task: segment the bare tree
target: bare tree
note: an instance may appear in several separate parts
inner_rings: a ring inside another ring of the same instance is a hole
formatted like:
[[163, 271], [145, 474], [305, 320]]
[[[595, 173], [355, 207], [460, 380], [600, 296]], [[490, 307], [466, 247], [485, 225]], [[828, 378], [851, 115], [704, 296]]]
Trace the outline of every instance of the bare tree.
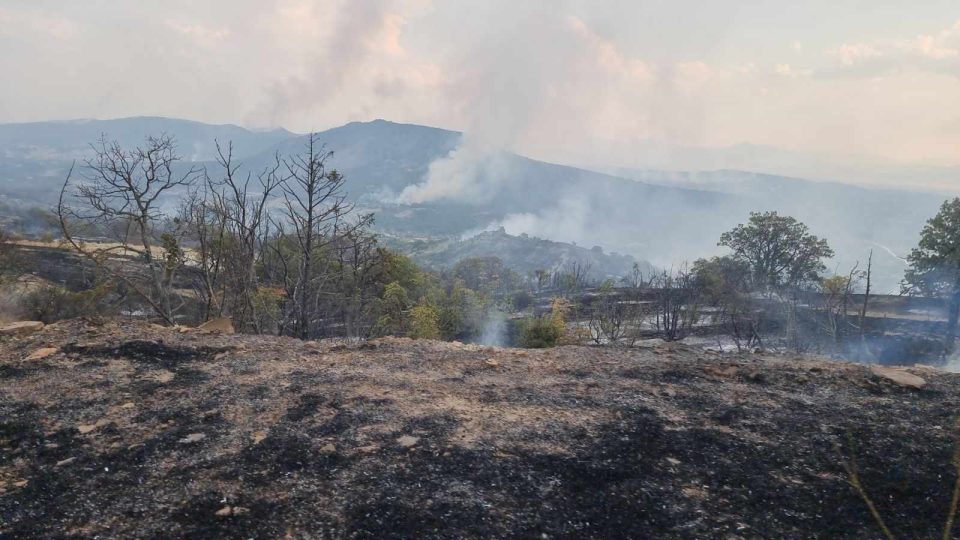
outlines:
[[639, 286], [635, 288], [619, 289], [614, 288], [612, 280], [607, 280], [599, 288], [588, 309], [588, 323], [591, 338], [598, 344], [617, 344], [624, 343], [632, 347], [640, 336], [642, 326], [648, 315], [646, 304], [639, 299]]
[[[305, 151], [284, 161], [290, 180], [284, 186], [285, 219], [290, 224], [298, 249], [297, 272], [291, 276], [293, 335], [305, 339], [309, 337], [318, 321], [314, 320], [320, 308], [322, 286], [331, 276], [330, 270], [319, 267], [326, 262], [321, 259], [322, 252], [342, 230], [345, 216], [352, 210], [343, 191], [344, 177], [335, 170], [328, 170], [327, 162], [334, 154], [320, 144], [316, 134], [310, 134], [307, 139]], [[345, 225], [348, 230], [360, 225]]]
[[859, 315], [859, 337], [862, 345], [864, 340], [865, 326], [865, 321], [871, 289], [872, 265], [872, 260], [873, 250], [871, 249], [868, 259], [867, 269], [865, 275], [865, 291], [863, 301]]
[[653, 309], [654, 315], [654, 324], [659, 336], [666, 341], [675, 341], [687, 336], [699, 319], [701, 298], [701, 289], [697, 284], [693, 273], [683, 267], [677, 271], [663, 271], [652, 278], [651, 283], [654, 299]]
[[555, 288], [565, 297], [569, 297], [585, 289], [588, 284], [591, 264], [577, 260], [572, 260], [565, 265], [562, 270], [555, 272], [553, 279]]
[[210, 276], [220, 285], [222, 302], [221, 311], [226, 309], [233, 318], [236, 326], [242, 328], [247, 327], [257, 333], [264, 331], [257, 294], [259, 287], [257, 265], [262, 259], [265, 244], [271, 233], [269, 207], [276, 191], [285, 187], [286, 177], [280, 173], [282, 167], [279, 155], [274, 156], [273, 162], [255, 176], [251, 173], [240, 174], [241, 165], [234, 162], [232, 144], [228, 144], [226, 150], [217, 142], [217, 161], [222, 171], [222, 178], [208, 180], [210, 214], [213, 219], [212, 227], [217, 233], [216, 241], [208, 244], [212, 251], [208, 263], [213, 264], [212, 269], [223, 273], [223, 276]]
[[[174, 279], [184, 260], [184, 253], [179, 244], [179, 223], [167, 223], [160, 209], [161, 197], [194, 184], [201, 175], [198, 167], [178, 167], [179, 158], [173, 138], [163, 135], [147, 138], [144, 145], [129, 151], [103, 137], [92, 147], [94, 157], [85, 161], [85, 166], [79, 171], [80, 181], [72, 184], [75, 168], [71, 168], [62, 187], [56, 211], [64, 238], [79, 253], [128, 287], [151, 307], [155, 314], [168, 324], [175, 324], [175, 314], [182, 304], [173, 293]], [[110, 233], [114, 242], [84, 242], [74, 232], [79, 228]]]

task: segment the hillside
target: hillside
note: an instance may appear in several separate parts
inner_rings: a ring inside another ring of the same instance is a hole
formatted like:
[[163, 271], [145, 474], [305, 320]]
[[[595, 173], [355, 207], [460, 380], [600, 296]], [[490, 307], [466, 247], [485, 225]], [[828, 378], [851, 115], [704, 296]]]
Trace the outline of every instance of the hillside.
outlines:
[[939, 537], [953, 482], [953, 417], [960, 404], [960, 376], [922, 368], [911, 369], [929, 382], [919, 391], [874, 376], [867, 367], [813, 358], [759, 354], [715, 355], [678, 345], [623, 350], [570, 347], [541, 351], [498, 349], [439, 342], [386, 339], [364, 343], [308, 342], [267, 337], [182, 333], [141, 323], [67, 321], [21, 337], [0, 337], [0, 537], [199, 538], [433, 537], [836, 538], [880, 537], [866, 508], [846, 481], [837, 447], [855, 454], [863, 482], [894, 531], [912, 537]]
[[606, 253], [598, 246], [591, 249], [570, 244], [531, 237], [525, 234], [517, 236], [509, 235], [502, 228], [494, 231], [485, 231], [464, 239], [422, 240], [406, 240], [388, 237], [384, 238], [385, 244], [409, 254], [414, 261], [428, 268], [441, 269], [449, 268], [459, 261], [468, 258], [499, 257], [506, 266], [523, 275], [529, 275], [538, 270], [559, 271], [569, 263], [577, 262], [590, 268], [589, 277], [593, 280], [618, 279], [630, 273], [635, 262], [644, 274], [649, 275], [655, 269], [648, 263], [630, 256], [613, 253]]
[[[404, 189], [423, 182], [434, 162], [450, 156], [462, 141], [461, 133], [429, 127], [377, 120], [370, 122], [356, 122], [321, 132], [318, 138], [336, 153], [330, 163], [347, 177], [347, 191], [362, 209], [377, 213], [377, 225], [383, 232], [414, 238], [436, 235], [458, 240], [466, 232], [502, 227], [514, 237], [521, 234], [587, 246], [600, 245], [604, 250], [632, 255], [663, 268], [724, 251], [715, 245], [720, 233], [746, 220], [750, 211], [780, 210], [805, 222], [817, 234], [828, 238], [838, 255], [828, 266], [843, 274], [875, 249], [874, 286], [880, 292], [896, 292], [903, 270], [902, 258], [915, 243], [925, 220], [934, 214], [944, 195], [900, 190], [869, 189], [842, 184], [728, 170], [692, 173], [657, 170], [609, 169], [606, 173], [548, 163], [502, 152], [486, 154], [449, 178], [472, 186], [469, 196], [436, 198], [409, 205], [397, 199]], [[277, 151], [288, 154], [303, 150], [303, 137], [283, 130], [255, 132], [234, 126], [214, 126], [180, 120], [156, 118], [133, 118], [120, 120], [0, 125], [0, 205], [21, 216], [19, 222], [37, 221], [25, 208], [52, 203], [71, 160], [83, 155], [88, 144], [103, 133], [130, 146], [149, 133], [165, 132], [177, 137], [184, 157], [210, 166], [214, 139], [234, 141], [237, 160], [254, 173], [267, 166]], [[679, 171], [688, 165], [681, 160], [672, 166]]]

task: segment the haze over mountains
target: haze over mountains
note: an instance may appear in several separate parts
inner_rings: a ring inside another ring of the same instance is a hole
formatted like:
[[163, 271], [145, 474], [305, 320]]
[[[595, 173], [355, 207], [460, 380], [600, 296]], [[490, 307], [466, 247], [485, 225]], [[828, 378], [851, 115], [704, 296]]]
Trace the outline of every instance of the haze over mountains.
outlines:
[[[681, 172], [686, 164], [677, 162], [673, 171], [607, 169], [601, 172], [543, 162], [500, 151], [488, 151], [463, 161], [460, 132], [380, 120], [345, 125], [320, 133], [320, 139], [335, 153], [332, 164], [346, 176], [349, 193], [361, 208], [376, 212], [378, 228], [394, 237], [434, 242], [469, 237], [481, 231], [503, 229], [514, 237], [523, 234], [626, 254], [665, 268], [724, 251], [715, 245], [720, 233], [746, 220], [750, 211], [776, 210], [793, 216], [808, 224], [815, 234], [826, 237], [838, 255], [832, 263], [843, 274], [857, 260], [864, 264], [870, 249], [875, 249], [875, 282], [883, 293], [895, 290], [905, 264], [900, 260], [916, 242], [924, 221], [933, 215], [944, 197], [936, 193], [878, 189], [738, 171]], [[268, 165], [277, 151], [288, 154], [302, 150], [302, 136], [283, 130], [257, 132], [238, 127], [161, 118], [130, 118], [121, 120], [52, 122], [0, 125], [0, 201], [17, 206], [50, 205], [71, 162], [88, 154], [89, 144], [103, 134], [130, 147], [149, 134], [167, 133], [175, 137], [185, 159], [205, 164], [215, 157], [214, 141], [233, 141], [235, 157], [254, 173]]]

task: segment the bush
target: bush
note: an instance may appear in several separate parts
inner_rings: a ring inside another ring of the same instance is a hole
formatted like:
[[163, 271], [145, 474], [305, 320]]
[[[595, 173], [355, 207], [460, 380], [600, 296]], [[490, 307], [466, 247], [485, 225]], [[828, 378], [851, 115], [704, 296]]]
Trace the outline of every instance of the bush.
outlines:
[[526, 319], [521, 322], [519, 337], [520, 345], [526, 348], [547, 348], [556, 346], [563, 334], [563, 327], [557, 324], [556, 318], [549, 316], [542, 316]]
[[521, 311], [526, 309], [532, 305], [534, 301], [534, 297], [530, 292], [524, 291], [518, 291], [511, 296], [511, 303], [514, 309]]
[[30, 292], [25, 296], [22, 302], [22, 309], [27, 317], [31, 319], [49, 323], [65, 319], [83, 317], [94, 317], [107, 314], [108, 309], [104, 302], [107, 296], [113, 289], [109, 282], [104, 282], [92, 288], [77, 293], [58, 286], [46, 286]]
[[415, 339], [440, 339], [440, 334], [439, 324], [440, 320], [439, 310], [436, 307], [422, 301], [410, 310], [410, 327], [409, 336]]

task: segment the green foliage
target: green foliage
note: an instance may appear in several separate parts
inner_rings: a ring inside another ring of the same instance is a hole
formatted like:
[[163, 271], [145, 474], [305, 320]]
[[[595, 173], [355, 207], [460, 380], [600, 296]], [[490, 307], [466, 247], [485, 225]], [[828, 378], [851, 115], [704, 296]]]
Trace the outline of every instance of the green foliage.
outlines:
[[486, 294], [504, 293], [518, 287], [522, 281], [519, 275], [510, 269], [504, 266], [503, 261], [497, 257], [478, 257], [464, 259], [457, 263], [452, 272], [454, 280], [462, 280], [465, 287]]
[[487, 298], [473, 290], [464, 286], [463, 281], [455, 280], [448, 291], [443, 295], [440, 306], [440, 329], [444, 339], [455, 339], [464, 341], [481, 334], [485, 313], [489, 306]]
[[276, 322], [281, 316], [283, 295], [279, 289], [272, 288], [260, 287], [251, 295], [251, 303], [253, 307], [253, 312], [257, 319], [255, 322], [258, 328], [272, 328], [276, 326]]
[[110, 282], [104, 281], [93, 287], [84, 291], [74, 292], [58, 286], [44, 286], [27, 294], [22, 303], [22, 308], [27, 318], [48, 323], [71, 318], [96, 316], [106, 314], [107, 308], [104, 299], [114, 290]]
[[930, 296], [944, 296], [960, 292], [960, 198], [954, 198], [943, 203], [938, 213], [928, 221], [922, 230], [918, 246], [911, 251], [907, 258], [910, 265], [906, 273], [903, 288], [904, 293], [918, 292]]
[[527, 318], [520, 322], [519, 331], [519, 346], [527, 348], [549, 348], [560, 344], [564, 337], [566, 326], [566, 320], [569, 310], [569, 304], [563, 298], [558, 298], [553, 301], [550, 315]]
[[385, 248], [378, 248], [378, 255], [381, 261], [381, 274], [377, 279], [382, 283], [396, 283], [401, 286], [416, 298], [430, 295], [430, 289], [435, 286], [431, 277], [417, 266], [409, 257]]
[[165, 274], [168, 278], [183, 262], [185, 258], [185, 254], [176, 238], [171, 233], [162, 233], [160, 240], [165, 266]]
[[748, 264], [753, 286], [760, 290], [771, 291], [787, 287], [795, 287], [805, 283], [818, 280], [819, 274], [826, 269], [821, 259], [832, 257], [834, 253], [826, 241], [809, 233], [807, 226], [792, 217], [779, 215], [775, 212], [751, 213], [749, 222], [722, 234], [718, 245], [733, 249], [733, 258]]
[[912, 250], [907, 259], [910, 265], [906, 272], [903, 287], [904, 293], [917, 292], [932, 296], [943, 296], [949, 299], [947, 331], [943, 341], [948, 351], [954, 350], [956, 329], [960, 318], [960, 197], [943, 202], [938, 213], [928, 221], [921, 232], [921, 238], [917, 247]]
[[415, 339], [440, 339], [440, 327], [439, 329], [440, 316], [438, 308], [422, 300], [410, 310], [410, 327], [409, 336]]
[[552, 316], [541, 316], [524, 319], [520, 324], [519, 341], [520, 347], [531, 348], [548, 348], [556, 346], [562, 337], [562, 328], [559, 328]]
[[410, 302], [407, 290], [398, 282], [395, 281], [387, 284], [380, 300], [380, 316], [377, 321], [375, 332], [380, 335], [405, 335], [408, 328], [408, 316], [406, 312], [409, 308]]
[[721, 256], [708, 259], [699, 259], [694, 262], [691, 270], [695, 278], [697, 286], [703, 293], [707, 303], [715, 305], [728, 303], [749, 292], [749, 284], [751, 268], [748, 262], [729, 256]]

